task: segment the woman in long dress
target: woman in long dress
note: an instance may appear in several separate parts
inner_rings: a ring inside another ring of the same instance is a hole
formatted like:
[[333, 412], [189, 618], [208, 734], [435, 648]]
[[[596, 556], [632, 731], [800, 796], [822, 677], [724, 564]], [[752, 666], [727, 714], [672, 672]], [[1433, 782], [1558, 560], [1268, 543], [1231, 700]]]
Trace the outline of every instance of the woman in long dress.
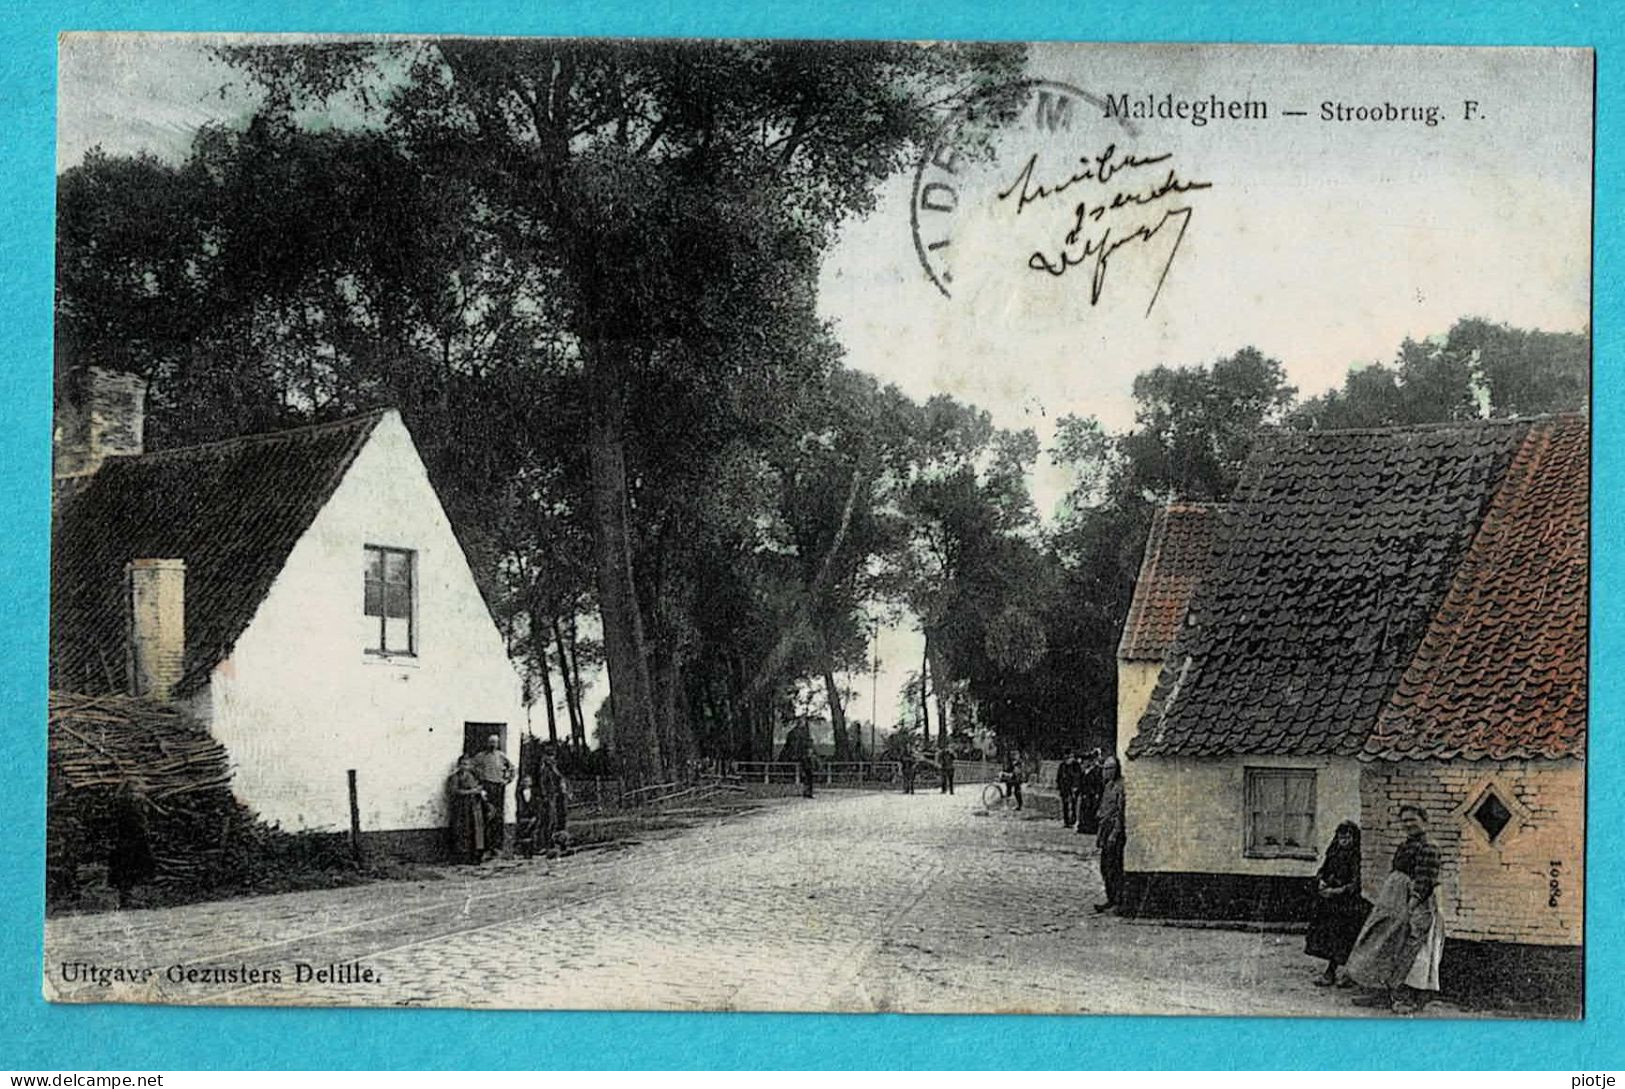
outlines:
[[483, 859], [485, 851], [485, 793], [474, 767], [472, 758], [465, 755], [459, 759], [457, 768], [448, 781], [448, 792], [450, 796], [452, 849], [454, 858], [463, 862], [477, 864]]
[[1326, 959], [1325, 973], [1315, 981], [1317, 986], [1353, 986], [1346, 977], [1339, 982], [1338, 970], [1346, 961], [1371, 907], [1361, 894], [1361, 832], [1354, 821], [1344, 821], [1337, 827], [1318, 873], [1313, 917], [1306, 939], [1305, 951], [1309, 956]]
[[1426, 813], [1417, 806], [1402, 806], [1399, 819], [1409, 836], [1395, 853], [1392, 866], [1346, 964], [1347, 973], [1356, 983], [1379, 990], [1373, 995], [1355, 999], [1356, 1005], [1389, 1005], [1395, 1012], [1410, 1013], [1419, 1009], [1418, 992], [1439, 990], [1439, 966], [1444, 940], [1444, 929], [1437, 891], [1441, 862], [1439, 852], [1426, 835]]

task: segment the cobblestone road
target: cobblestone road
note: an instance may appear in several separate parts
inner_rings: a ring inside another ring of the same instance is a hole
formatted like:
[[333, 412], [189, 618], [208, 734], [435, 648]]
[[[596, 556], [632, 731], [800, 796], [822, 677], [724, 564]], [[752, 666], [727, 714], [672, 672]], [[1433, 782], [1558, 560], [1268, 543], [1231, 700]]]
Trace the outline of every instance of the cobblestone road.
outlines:
[[[398, 882], [148, 911], [59, 918], [47, 922], [46, 994], [73, 1002], [123, 999], [260, 1004], [491, 1006], [495, 1007], [980, 1012], [1001, 1011], [1352, 1015], [1347, 994], [1311, 987], [1315, 963], [1302, 956], [1299, 936], [1164, 927], [1093, 915], [1090, 906], [1101, 895], [1091, 842], [1048, 819], [979, 815], [973, 796], [829, 793], [810, 801], [790, 798], [618, 850], [445, 873], [446, 880]], [[74, 976], [78, 964], [153, 971], [147, 980], [101, 984]], [[330, 975], [300, 983], [300, 964]]]

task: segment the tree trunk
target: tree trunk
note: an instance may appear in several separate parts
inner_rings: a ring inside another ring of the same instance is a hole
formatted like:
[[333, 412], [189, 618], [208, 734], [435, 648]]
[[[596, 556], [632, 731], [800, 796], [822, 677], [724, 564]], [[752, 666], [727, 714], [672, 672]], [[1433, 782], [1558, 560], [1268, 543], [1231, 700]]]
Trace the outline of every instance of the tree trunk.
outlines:
[[831, 663], [826, 655], [823, 667], [823, 673], [834, 738], [836, 761], [848, 761], [852, 759], [850, 741], [848, 736], [846, 718], [839, 688], [836, 681]]
[[771, 760], [773, 756], [772, 744], [774, 729], [773, 697], [771, 693], [749, 690], [743, 659], [737, 654], [731, 657], [732, 672], [731, 685], [733, 694], [731, 698], [739, 713], [743, 714], [744, 734], [741, 740], [742, 752], [741, 758], [749, 760]]
[[926, 632], [919, 681], [919, 705], [922, 728], [922, 745], [929, 749], [931, 742], [931, 724], [929, 706], [929, 636]]
[[735, 760], [756, 760], [756, 740], [758, 732], [756, 701], [744, 694], [744, 669], [742, 661], [736, 653], [730, 653], [726, 662], [727, 670], [725, 681], [726, 698], [730, 709], [732, 755]]
[[678, 713], [678, 695], [681, 685], [681, 650], [662, 646], [657, 648], [652, 678], [664, 765], [669, 779], [679, 779], [684, 773], [693, 750], [691, 733], [686, 719]]
[[937, 725], [940, 744], [947, 747], [951, 740], [951, 727], [948, 711], [949, 684], [947, 671], [943, 665], [943, 657], [940, 645], [927, 639], [926, 644], [926, 651], [931, 663], [931, 675], [934, 683], [932, 691], [937, 713]]
[[746, 693], [752, 695], [779, 677], [786, 659], [811, 622], [810, 612], [814, 611], [828, 586], [832, 565], [846, 538], [863, 477], [861, 466], [854, 472], [834, 538], [817, 571], [808, 585], [792, 621], [783, 626], [773, 647], [758, 667], [755, 675], [746, 687]]
[[732, 756], [730, 741], [731, 730], [721, 704], [716, 697], [713, 674], [707, 671], [697, 678], [691, 678], [691, 684], [695, 685], [695, 700], [693, 712], [697, 718], [703, 717], [708, 725], [699, 744], [701, 755], [708, 758], [722, 757], [727, 758]]
[[654, 727], [653, 704], [631, 558], [629, 515], [621, 406], [613, 375], [602, 373], [609, 364], [602, 360], [591, 362], [593, 393], [588, 446], [591, 488], [591, 509], [598, 593], [615, 727], [616, 754], [625, 788], [631, 790], [661, 782], [660, 753]]
[[776, 685], [763, 696], [766, 702], [762, 743], [764, 759], [771, 760], [776, 759], [774, 743], [777, 736], [783, 709]]
[[584, 752], [587, 747], [586, 729], [583, 700], [583, 687], [580, 675], [577, 619], [573, 613], [568, 622], [568, 635], [565, 645], [568, 652], [568, 666], [571, 678], [571, 690], [573, 701], [571, 707], [573, 718], [573, 742]]
[[575, 742], [580, 724], [579, 720], [580, 708], [578, 695], [571, 674], [570, 663], [562, 633], [557, 617], [552, 617], [551, 628], [560, 663], [560, 668], [564, 689], [567, 713], [570, 723], [570, 735], [572, 743]]
[[697, 766], [714, 769], [714, 761], [722, 752], [719, 734], [720, 721], [714, 699], [710, 673], [702, 668], [692, 667], [684, 671], [684, 687], [686, 711], [694, 744], [694, 756]]
[[546, 648], [547, 644], [546, 633], [542, 630], [537, 613], [533, 608], [530, 612], [530, 633], [546, 706], [549, 742], [556, 746], [558, 741], [553, 693], [550, 676], [550, 668]]
[[749, 755], [744, 741], [748, 736], [748, 722], [744, 722], [744, 730], [740, 729], [743, 719], [749, 713], [738, 697], [738, 690], [735, 679], [736, 673], [733, 657], [730, 653], [721, 663], [720, 687], [721, 693], [718, 702], [727, 720], [727, 742], [726, 757], [730, 760], [747, 760]]

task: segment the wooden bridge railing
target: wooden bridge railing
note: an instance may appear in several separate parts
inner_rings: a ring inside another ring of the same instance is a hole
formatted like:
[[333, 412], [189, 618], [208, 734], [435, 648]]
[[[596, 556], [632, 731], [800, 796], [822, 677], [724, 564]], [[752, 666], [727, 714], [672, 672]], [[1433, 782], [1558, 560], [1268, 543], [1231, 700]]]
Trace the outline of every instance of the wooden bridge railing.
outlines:
[[[890, 761], [853, 761], [847, 762], [819, 761], [815, 773], [815, 783], [831, 787], [897, 783], [901, 781], [901, 764]], [[785, 761], [737, 761], [732, 764], [732, 772], [744, 783], [770, 783], [793, 784], [799, 782], [800, 771], [798, 763]]]

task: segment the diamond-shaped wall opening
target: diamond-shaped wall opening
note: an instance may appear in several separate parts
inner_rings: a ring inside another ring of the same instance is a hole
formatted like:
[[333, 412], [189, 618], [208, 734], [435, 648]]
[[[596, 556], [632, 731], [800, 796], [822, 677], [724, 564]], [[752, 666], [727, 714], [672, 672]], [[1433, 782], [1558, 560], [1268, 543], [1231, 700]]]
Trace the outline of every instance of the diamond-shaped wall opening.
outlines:
[[1487, 834], [1491, 842], [1495, 841], [1512, 819], [1512, 813], [1493, 791], [1488, 791], [1473, 811], [1473, 818]]

